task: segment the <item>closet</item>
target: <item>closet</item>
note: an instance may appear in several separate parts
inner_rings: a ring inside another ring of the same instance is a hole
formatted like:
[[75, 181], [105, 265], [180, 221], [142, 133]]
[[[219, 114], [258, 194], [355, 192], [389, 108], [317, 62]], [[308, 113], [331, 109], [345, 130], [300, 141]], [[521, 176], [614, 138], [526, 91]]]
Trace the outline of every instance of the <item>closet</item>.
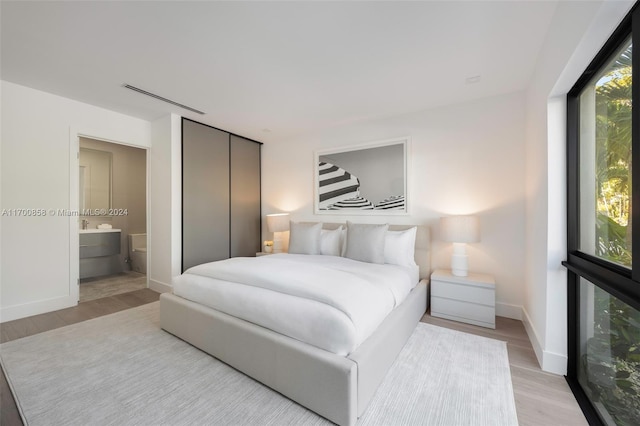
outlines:
[[261, 239], [260, 143], [184, 118], [182, 122], [182, 267], [183, 271], [195, 265], [238, 256], [253, 256], [260, 251]]

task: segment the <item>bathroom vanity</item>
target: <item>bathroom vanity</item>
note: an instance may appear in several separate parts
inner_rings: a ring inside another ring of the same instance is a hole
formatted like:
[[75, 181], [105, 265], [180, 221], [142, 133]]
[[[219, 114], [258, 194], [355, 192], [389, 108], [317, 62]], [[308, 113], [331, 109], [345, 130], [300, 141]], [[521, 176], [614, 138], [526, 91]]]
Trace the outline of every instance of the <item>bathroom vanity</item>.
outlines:
[[121, 240], [121, 229], [81, 229], [79, 232], [79, 243], [80, 271], [79, 278], [81, 279], [113, 274], [121, 272], [121, 268], [118, 256], [120, 254]]

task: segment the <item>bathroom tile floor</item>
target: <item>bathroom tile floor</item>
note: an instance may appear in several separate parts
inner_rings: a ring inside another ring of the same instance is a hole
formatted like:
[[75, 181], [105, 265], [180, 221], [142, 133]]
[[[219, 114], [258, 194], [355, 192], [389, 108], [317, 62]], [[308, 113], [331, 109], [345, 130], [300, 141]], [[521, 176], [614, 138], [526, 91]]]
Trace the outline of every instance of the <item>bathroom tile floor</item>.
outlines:
[[129, 271], [104, 277], [91, 278], [81, 280], [80, 287], [80, 293], [79, 302], [84, 302], [112, 296], [146, 288], [147, 286], [147, 279], [145, 274]]

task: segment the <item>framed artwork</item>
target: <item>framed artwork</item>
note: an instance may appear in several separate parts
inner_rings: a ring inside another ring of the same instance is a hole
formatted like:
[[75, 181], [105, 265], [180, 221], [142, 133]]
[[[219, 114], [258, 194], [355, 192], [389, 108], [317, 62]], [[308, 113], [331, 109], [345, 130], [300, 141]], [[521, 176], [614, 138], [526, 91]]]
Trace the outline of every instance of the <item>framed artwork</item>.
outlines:
[[316, 214], [337, 214], [342, 215], [359, 214], [382, 215], [399, 215], [408, 213], [407, 168], [407, 152], [410, 138], [405, 137], [343, 148], [315, 151], [315, 196], [314, 209]]

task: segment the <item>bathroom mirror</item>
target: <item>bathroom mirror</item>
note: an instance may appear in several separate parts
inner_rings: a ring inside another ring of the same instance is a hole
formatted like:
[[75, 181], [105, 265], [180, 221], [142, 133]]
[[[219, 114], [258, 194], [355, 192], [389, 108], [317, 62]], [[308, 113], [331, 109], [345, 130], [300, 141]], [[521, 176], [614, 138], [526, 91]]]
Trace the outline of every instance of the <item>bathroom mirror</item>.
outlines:
[[103, 151], [85, 148], [80, 148], [79, 163], [79, 178], [80, 210], [85, 209], [98, 210], [102, 209], [107, 210], [111, 208], [112, 194], [111, 188], [112, 176], [112, 153]]

